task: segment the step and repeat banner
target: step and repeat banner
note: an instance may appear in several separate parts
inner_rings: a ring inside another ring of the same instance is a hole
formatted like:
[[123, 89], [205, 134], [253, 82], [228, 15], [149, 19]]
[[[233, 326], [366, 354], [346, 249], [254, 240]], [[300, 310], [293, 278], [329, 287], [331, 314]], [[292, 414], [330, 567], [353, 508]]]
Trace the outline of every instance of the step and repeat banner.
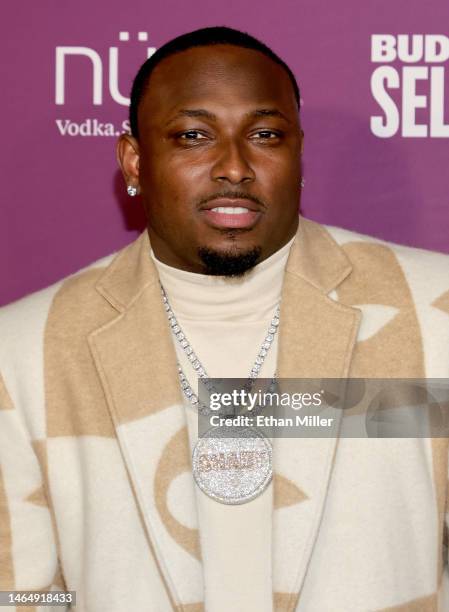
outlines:
[[303, 214], [311, 219], [410, 245], [449, 253], [449, 2], [440, 0], [428, 4], [415, 0], [330, 3], [324, 0], [235, 1], [179, 0], [95, 0], [45, 0], [21, 3], [3, 2], [1, 23], [2, 199], [0, 214], [0, 305], [46, 286], [132, 241], [146, 227], [142, 212], [135, 200], [128, 197], [114, 157], [116, 136], [128, 129], [127, 109], [130, 86], [138, 67], [156, 48], [177, 35], [203, 26], [226, 25], [249, 32], [273, 48], [291, 67], [299, 82], [303, 99], [301, 114], [305, 133]]

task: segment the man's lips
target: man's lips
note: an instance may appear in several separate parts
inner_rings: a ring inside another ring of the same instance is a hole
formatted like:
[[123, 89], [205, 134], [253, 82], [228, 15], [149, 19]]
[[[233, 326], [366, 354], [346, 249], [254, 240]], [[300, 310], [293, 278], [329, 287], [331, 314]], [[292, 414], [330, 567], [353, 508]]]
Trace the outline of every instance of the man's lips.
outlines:
[[199, 210], [204, 216], [207, 223], [213, 227], [218, 228], [239, 228], [250, 229], [257, 223], [261, 216], [262, 212], [257, 204], [250, 200], [246, 199], [238, 199], [218, 198], [209, 202]]

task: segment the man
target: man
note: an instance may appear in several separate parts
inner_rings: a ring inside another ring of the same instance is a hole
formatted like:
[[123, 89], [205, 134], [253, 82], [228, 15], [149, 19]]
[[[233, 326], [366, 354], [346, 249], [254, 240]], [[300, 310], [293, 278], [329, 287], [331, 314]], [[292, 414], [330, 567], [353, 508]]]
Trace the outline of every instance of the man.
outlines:
[[226, 485], [219, 500], [201, 489], [192, 478], [192, 456], [197, 440], [197, 384], [200, 377], [323, 378], [363, 377], [446, 378], [449, 374], [449, 258], [444, 255], [403, 247], [298, 218], [303, 134], [299, 120], [299, 92], [291, 71], [270, 50], [250, 36], [227, 28], [209, 28], [179, 37], [158, 50], [142, 67], [134, 82], [130, 112], [132, 135], [119, 139], [118, 154], [129, 194], [140, 193], [148, 219], [148, 230], [124, 250], [0, 311], [0, 402], [1, 510], [0, 587], [4, 590], [62, 588], [77, 591], [77, 611], [146, 611], [298, 610], [302, 612], [419, 611], [448, 610], [447, 565], [443, 543], [446, 516], [448, 447], [446, 438], [364, 439], [338, 437], [273, 440], [273, 478], [254, 496], [228, 504]]

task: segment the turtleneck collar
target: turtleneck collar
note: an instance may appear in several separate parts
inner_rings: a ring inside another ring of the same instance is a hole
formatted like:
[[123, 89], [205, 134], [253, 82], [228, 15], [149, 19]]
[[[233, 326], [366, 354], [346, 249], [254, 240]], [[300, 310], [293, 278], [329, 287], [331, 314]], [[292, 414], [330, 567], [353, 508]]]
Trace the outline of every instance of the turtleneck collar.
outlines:
[[171, 306], [177, 317], [193, 320], [223, 321], [227, 320], [254, 321], [259, 320], [275, 309], [280, 300], [284, 271], [290, 250], [295, 238], [294, 236], [287, 244], [239, 278], [232, 278], [220, 276], [213, 276], [190, 272], [169, 266], [157, 259], [151, 248], [150, 255], [158, 271], [159, 277], [168, 297]]

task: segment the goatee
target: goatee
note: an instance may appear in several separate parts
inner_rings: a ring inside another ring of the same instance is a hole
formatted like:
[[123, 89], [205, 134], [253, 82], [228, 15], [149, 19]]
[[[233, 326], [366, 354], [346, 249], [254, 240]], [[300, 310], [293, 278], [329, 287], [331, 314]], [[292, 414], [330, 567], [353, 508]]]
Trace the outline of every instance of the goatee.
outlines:
[[214, 276], [241, 277], [258, 263], [262, 251], [261, 247], [255, 247], [242, 253], [228, 252], [217, 251], [206, 247], [199, 247], [198, 254], [205, 267], [205, 274]]

